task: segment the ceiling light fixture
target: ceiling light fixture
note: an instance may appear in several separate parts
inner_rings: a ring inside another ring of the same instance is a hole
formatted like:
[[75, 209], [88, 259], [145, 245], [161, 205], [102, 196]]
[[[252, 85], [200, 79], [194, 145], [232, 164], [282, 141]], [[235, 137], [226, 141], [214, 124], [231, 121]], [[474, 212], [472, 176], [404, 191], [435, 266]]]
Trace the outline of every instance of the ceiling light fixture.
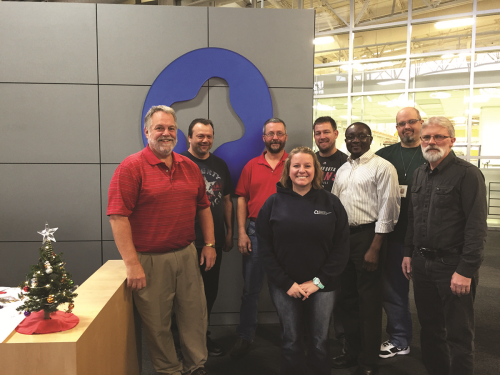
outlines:
[[445, 29], [459, 27], [469, 26], [473, 24], [473, 19], [471, 18], [464, 18], [462, 19], [458, 19], [445, 21], [441, 21], [436, 23], [435, 26], [436, 29]]
[[431, 98], [436, 99], [446, 99], [451, 97], [451, 94], [446, 92], [437, 92], [435, 93], [431, 93], [430, 96]]
[[334, 42], [334, 38], [331, 36], [327, 36], [323, 37], [319, 37], [314, 39], [313, 42], [316, 45], [320, 45], [333, 43]]
[[456, 57], [456, 55], [454, 54], [445, 54], [441, 56], [441, 59], [445, 60], [448, 59], [452, 59]]

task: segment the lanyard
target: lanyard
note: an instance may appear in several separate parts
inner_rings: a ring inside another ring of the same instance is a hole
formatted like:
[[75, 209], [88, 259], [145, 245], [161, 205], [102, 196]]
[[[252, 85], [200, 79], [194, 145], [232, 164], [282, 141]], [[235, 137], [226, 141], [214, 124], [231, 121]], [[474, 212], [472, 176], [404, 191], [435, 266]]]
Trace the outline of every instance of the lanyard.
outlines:
[[418, 146], [416, 149], [411, 159], [407, 168], [406, 169], [405, 165], [402, 152], [402, 146], [400, 143], [400, 151], [403, 167], [404, 174], [405, 180], [406, 182], [407, 173], [415, 156], [418, 151]]

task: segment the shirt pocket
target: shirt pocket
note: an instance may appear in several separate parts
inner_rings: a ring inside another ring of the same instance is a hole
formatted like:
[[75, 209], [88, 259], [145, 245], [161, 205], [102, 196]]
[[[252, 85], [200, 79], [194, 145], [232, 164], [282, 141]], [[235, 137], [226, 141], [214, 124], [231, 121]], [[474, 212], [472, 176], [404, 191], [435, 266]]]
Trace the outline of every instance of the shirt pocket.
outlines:
[[453, 197], [453, 186], [439, 186], [435, 188], [434, 201], [436, 207], [439, 208], [445, 208], [449, 207], [452, 203]]
[[411, 195], [412, 203], [413, 207], [418, 207], [420, 191], [421, 191], [421, 186], [412, 186], [411, 189]]

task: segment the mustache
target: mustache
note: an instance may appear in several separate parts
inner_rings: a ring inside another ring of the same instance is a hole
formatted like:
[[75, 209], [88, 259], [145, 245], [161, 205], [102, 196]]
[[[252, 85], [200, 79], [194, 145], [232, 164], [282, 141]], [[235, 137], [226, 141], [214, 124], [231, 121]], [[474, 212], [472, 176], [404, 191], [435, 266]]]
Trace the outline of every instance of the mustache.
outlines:
[[170, 137], [160, 137], [156, 140], [160, 141], [167, 140], [174, 141], [174, 138]]

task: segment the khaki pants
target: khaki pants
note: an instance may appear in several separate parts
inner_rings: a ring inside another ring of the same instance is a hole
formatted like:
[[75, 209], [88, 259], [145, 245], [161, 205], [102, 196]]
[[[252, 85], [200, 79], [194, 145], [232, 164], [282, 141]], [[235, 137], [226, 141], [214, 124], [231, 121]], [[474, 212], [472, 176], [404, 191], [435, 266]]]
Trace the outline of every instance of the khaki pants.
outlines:
[[[133, 293], [134, 301], [141, 316], [153, 366], [157, 372], [178, 375], [182, 373], [188, 373], [204, 365], [207, 359], [206, 335], [207, 329], [207, 314], [203, 283], [199, 268], [199, 263], [196, 248], [191, 244], [186, 247], [172, 252], [164, 253], [138, 253], [138, 257], [146, 276], [146, 288]], [[178, 361], [171, 331], [171, 314], [174, 305], [179, 331], [182, 351], [184, 359], [183, 364]]]

